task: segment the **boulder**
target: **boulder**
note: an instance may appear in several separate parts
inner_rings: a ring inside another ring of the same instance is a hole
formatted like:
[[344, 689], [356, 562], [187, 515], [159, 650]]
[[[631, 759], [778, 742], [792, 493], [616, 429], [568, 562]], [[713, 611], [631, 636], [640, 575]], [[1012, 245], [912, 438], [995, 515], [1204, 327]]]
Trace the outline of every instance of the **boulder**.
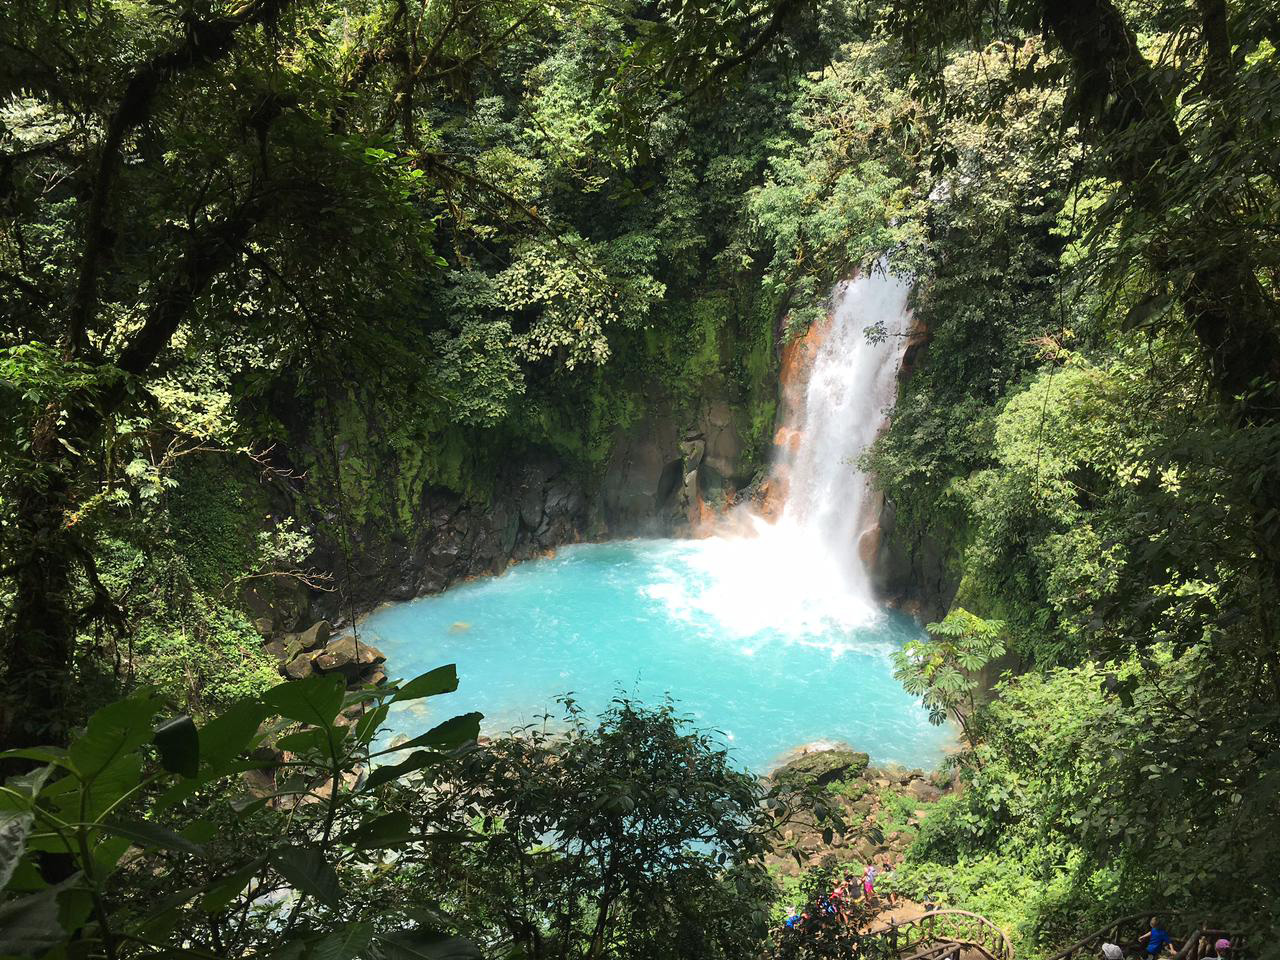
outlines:
[[329, 620], [320, 620], [305, 630], [289, 636], [288, 639], [295, 642], [300, 650], [305, 651], [313, 650], [326, 644], [330, 639], [332, 632], [332, 626]]
[[322, 673], [342, 672], [349, 680], [357, 680], [368, 668], [385, 662], [385, 656], [376, 648], [366, 643], [357, 643], [352, 635], [348, 634], [329, 642], [320, 653], [315, 656], [312, 662], [315, 670]]
[[806, 753], [794, 758], [773, 773], [772, 778], [775, 783], [794, 788], [801, 788], [808, 784], [822, 786], [840, 780], [847, 780], [861, 775], [867, 767], [869, 760], [868, 754], [842, 748]]
[[304, 652], [296, 656], [284, 666], [284, 672], [291, 679], [300, 680], [311, 676], [314, 672], [314, 654]]
[[253, 620], [253, 625], [259, 634], [265, 638], [269, 638], [273, 632], [274, 626], [272, 619], [269, 617], [258, 617]]
[[279, 662], [282, 667], [286, 664], [291, 657], [286, 644], [284, 641], [277, 639], [264, 644], [263, 648], [265, 652], [275, 657]]
[[929, 803], [939, 800], [943, 792], [931, 783], [923, 779], [918, 779], [909, 782], [905, 791], [918, 802]]

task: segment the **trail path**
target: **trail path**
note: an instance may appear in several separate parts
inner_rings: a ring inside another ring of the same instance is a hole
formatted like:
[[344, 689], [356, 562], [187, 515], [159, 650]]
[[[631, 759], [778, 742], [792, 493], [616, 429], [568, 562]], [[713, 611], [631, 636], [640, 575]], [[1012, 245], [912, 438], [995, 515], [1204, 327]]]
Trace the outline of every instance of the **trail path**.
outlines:
[[884, 906], [870, 921], [867, 928], [896, 923], [901, 923], [921, 917], [926, 913], [924, 906], [916, 902], [900, 898], [895, 906], [890, 907], [884, 900]]

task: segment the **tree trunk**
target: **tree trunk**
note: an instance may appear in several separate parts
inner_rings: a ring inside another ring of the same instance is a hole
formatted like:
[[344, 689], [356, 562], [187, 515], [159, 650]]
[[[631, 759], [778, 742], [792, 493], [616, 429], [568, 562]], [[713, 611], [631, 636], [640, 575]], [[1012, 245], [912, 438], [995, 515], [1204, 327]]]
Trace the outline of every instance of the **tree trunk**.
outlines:
[[0, 748], [7, 749], [62, 741], [69, 720], [64, 709], [76, 628], [71, 601], [72, 556], [66, 530], [67, 479], [59, 466], [53, 466], [22, 489], [17, 498], [21, 552], [15, 566], [17, 592], [5, 659], [5, 676], [0, 709]]

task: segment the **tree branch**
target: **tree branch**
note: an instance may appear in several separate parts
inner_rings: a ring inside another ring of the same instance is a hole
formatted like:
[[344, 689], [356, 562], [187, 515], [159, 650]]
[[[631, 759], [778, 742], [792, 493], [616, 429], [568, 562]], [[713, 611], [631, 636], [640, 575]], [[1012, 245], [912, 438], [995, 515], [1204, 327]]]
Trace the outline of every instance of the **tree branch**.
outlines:
[[224, 57], [233, 47], [237, 31], [246, 26], [273, 22], [289, 0], [250, 0], [233, 15], [188, 24], [183, 42], [176, 47], [154, 56], [141, 65], [129, 79], [123, 96], [107, 124], [106, 132], [94, 179], [89, 209], [84, 227], [83, 248], [75, 293], [70, 307], [67, 351], [71, 357], [83, 355], [88, 347], [88, 331], [97, 308], [98, 280], [113, 241], [112, 233], [107, 227], [107, 216], [113, 187], [121, 165], [124, 141], [130, 132], [148, 119], [162, 85], [182, 72], [214, 63]]

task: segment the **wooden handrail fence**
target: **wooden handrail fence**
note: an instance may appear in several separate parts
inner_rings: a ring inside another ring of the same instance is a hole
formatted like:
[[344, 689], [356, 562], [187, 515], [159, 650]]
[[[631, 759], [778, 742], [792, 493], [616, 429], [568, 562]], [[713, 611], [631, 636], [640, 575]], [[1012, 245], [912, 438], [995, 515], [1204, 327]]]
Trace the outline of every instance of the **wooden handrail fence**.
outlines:
[[1115, 943], [1128, 954], [1138, 950], [1140, 946], [1139, 937], [1150, 929], [1149, 922], [1153, 914], [1174, 917], [1179, 914], [1166, 912], [1162, 915], [1157, 911], [1147, 911], [1117, 919], [1053, 956], [1050, 960], [1074, 960], [1081, 957], [1101, 958], [1101, 946], [1105, 943]]
[[[1142, 955], [1145, 948], [1139, 938], [1148, 931], [1150, 918], [1154, 915], [1178, 919], [1186, 916], [1183, 912], [1150, 910], [1114, 920], [1107, 925], [1049, 958], [1055, 960], [1101, 960], [1101, 948], [1104, 943], [1113, 943], [1121, 947], [1126, 956]], [[1174, 935], [1171, 940], [1175, 948], [1174, 960], [1202, 960], [1216, 955], [1215, 943], [1219, 939], [1229, 939], [1232, 945], [1232, 957], [1241, 957], [1246, 944], [1243, 936], [1235, 932], [1203, 925], [1191, 933], [1183, 936]]]
[[[1012, 943], [1004, 930], [981, 915], [963, 910], [940, 909], [904, 920], [880, 924], [864, 930], [859, 937], [879, 940], [883, 949], [880, 954], [904, 960], [973, 960], [976, 953], [986, 960], [1015, 960]], [[1102, 944], [1113, 943], [1121, 947], [1127, 957], [1144, 953], [1144, 945], [1139, 939], [1148, 929], [1152, 914], [1180, 918], [1180, 913], [1148, 911], [1117, 919], [1054, 955], [1049, 960], [1102, 960]], [[1243, 956], [1244, 938], [1235, 932], [1205, 925], [1184, 937], [1174, 937], [1172, 943], [1177, 950], [1173, 960], [1208, 960], [1216, 955], [1215, 942], [1223, 938], [1231, 940], [1233, 959]]]
[[883, 938], [890, 955], [909, 960], [957, 960], [965, 951], [976, 951], [989, 960], [1014, 960], [1013, 947], [1005, 931], [981, 915], [962, 910], [944, 909], [931, 911], [900, 922], [892, 922], [868, 929], [865, 935]]

